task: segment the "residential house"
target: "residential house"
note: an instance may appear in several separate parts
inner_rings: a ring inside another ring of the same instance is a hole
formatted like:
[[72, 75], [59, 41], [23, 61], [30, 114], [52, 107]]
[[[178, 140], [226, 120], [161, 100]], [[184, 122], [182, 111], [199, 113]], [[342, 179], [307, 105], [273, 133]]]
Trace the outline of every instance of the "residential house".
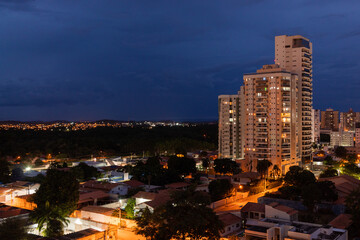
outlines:
[[247, 221], [251, 219], [261, 219], [265, 218], [265, 204], [249, 202], [239, 211], [241, 212], [241, 216], [242, 218], [247, 220]]
[[353, 223], [351, 219], [351, 215], [349, 214], [341, 214], [336, 217], [330, 222], [327, 224], [335, 228], [344, 229], [348, 229], [352, 224]]
[[318, 224], [309, 223], [293, 221], [289, 221], [281, 219], [266, 218], [259, 220], [254, 225], [248, 226], [245, 230], [245, 240], [250, 240], [255, 239], [259, 240], [263, 239], [290, 240], [316, 240], [320, 239], [337, 240], [348, 240], [348, 234], [347, 230], [340, 229], [322, 225]]
[[265, 217], [268, 218], [274, 218], [278, 219], [278, 218], [290, 221], [298, 221], [298, 211], [290, 207], [282, 205], [276, 202], [272, 202], [271, 204], [267, 205], [265, 205]]
[[231, 183], [233, 183], [235, 185], [246, 185], [251, 182], [255, 180], [260, 179], [260, 174], [257, 172], [244, 172], [232, 176], [231, 179]]
[[241, 218], [231, 213], [226, 213], [218, 215], [220, 222], [221, 220], [224, 226], [223, 230], [220, 233], [221, 237], [227, 237], [232, 235], [236, 235], [241, 229]]

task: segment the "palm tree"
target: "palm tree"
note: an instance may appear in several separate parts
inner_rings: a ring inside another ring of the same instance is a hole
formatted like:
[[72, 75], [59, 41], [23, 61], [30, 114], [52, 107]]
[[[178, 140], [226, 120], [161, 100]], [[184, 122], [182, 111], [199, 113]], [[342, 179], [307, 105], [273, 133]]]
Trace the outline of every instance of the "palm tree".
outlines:
[[47, 200], [44, 207], [38, 207], [34, 209], [30, 216], [33, 221], [38, 224], [38, 228], [40, 232], [41, 232], [47, 237], [57, 237], [63, 235], [63, 227], [69, 223], [69, 221], [66, 217], [66, 213], [62, 212], [60, 208], [56, 206], [50, 206], [49, 202]]
[[266, 176], [267, 176], [269, 167], [273, 164], [270, 161], [266, 160], [258, 160], [258, 162], [256, 168], [259, 173], [260, 173], [261, 177], [262, 178]]

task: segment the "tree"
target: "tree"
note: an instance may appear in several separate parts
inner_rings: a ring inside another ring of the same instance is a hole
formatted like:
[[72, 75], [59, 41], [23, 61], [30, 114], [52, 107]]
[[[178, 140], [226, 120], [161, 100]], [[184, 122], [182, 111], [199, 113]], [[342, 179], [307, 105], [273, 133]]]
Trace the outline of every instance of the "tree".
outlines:
[[327, 165], [334, 165], [334, 161], [331, 155], [327, 155], [324, 159], [324, 164]]
[[1, 183], [5, 183], [9, 182], [10, 178], [10, 163], [7, 161], [3, 159], [1, 159], [0, 162], [0, 181]]
[[325, 170], [320, 174], [319, 178], [320, 177], [321, 178], [326, 178], [331, 177], [338, 176], [338, 173], [336, 169], [332, 168], [329, 168]]
[[90, 180], [94, 178], [98, 178], [102, 175], [101, 174], [95, 167], [90, 166], [85, 163], [81, 162], [80, 164], [76, 166], [71, 168], [71, 170], [76, 177], [79, 181], [86, 181]]
[[241, 172], [241, 169], [240, 169], [238, 164], [234, 161], [226, 158], [227, 159], [216, 159], [214, 162], [214, 169], [217, 173], [224, 174], [237, 174]]
[[360, 226], [360, 188], [358, 188], [350, 193], [347, 197], [346, 200], [346, 207], [349, 213], [351, 213], [352, 217], [353, 224], [356, 226]]
[[28, 239], [28, 236], [25, 225], [25, 221], [21, 219], [13, 219], [9, 218], [0, 223], [0, 239], [5, 240], [24, 240]]
[[261, 178], [266, 177], [267, 177], [268, 170], [269, 168], [272, 164], [269, 160], [258, 160], [256, 168], [259, 173], [260, 173], [261, 177]]
[[68, 223], [66, 219], [74, 210], [76, 210], [79, 197], [79, 184], [75, 177], [71, 172], [67, 172], [55, 169], [48, 169], [46, 176], [33, 198], [34, 203], [38, 206], [31, 212], [30, 217], [34, 222], [38, 224], [39, 231], [42, 231], [45, 226], [43, 234], [48, 237], [56, 237], [62, 235], [64, 226]]
[[18, 181], [23, 179], [24, 177], [23, 170], [19, 167], [14, 168], [11, 172], [11, 181]]
[[286, 184], [292, 186], [301, 187], [316, 182], [316, 179], [313, 173], [307, 170], [305, 170], [297, 166], [292, 166], [286, 174], [284, 180]]
[[203, 158], [202, 161], [202, 165], [203, 169], [205, 169], [209, 168], [210, 164], [210, 162], [208, 158]]
[[224, 198], [229, 197], [233, 190], [233, 186], [232, 185], [228, 179], [218, 179], [210, 182], [209, 187], [208, 185], [210, 196], [211, 194], [211, 199], [212, 201], [216, 201]]
[[187, 239], [187, 238], [196, 240], [205, 239], [219, 239], [223, 225], [213, 210], [207, 207], [210, 203], [210, 198], [206, 193], [198, 191], [191, 187], [189, 190], [174, 192], [170, 201], [166, 204], [155, 209], [152, 214], [148, 209], [144, 209], [142, 216], [136, 220], [138, 227], [136, 232], [150, 239], [164, 240], [175, 239]]
[[179, 175], [187, 175], [191, 173], [195, 173], [196, 171], [196, 163], [194, 159], [192, 159], [184, 157], [171, 156], [168, 161], [168, 167], [169, 171], [175, 172]]
[[352, 163], [347, 163], [343, 166], [342, 171], [342, 173], [347, 175], [356, 177], [360, 177], [360, 169], [356, 164]]
[[335, 155], [340, 158], [346, 158], [347, 154], [347, 152], [346, 148], [342, 146], [337, 146], [339, 147], [336, 147], [335, 151]]
[[272, 171], [275, 179], [276, 179], [280, 176], [281, 172], [281, 171], [277, 164], [276, 164], [273, 166], [273, 170]]
[[321, 195], [320, 200], [322, 201], [333, 202], [337, 200], [338, 198], [338, 196], [336, 188], [334, 182], [330, 181], [320, 181], [316, 183], [318, 187], [320, 190]]
[[136, 204], [136, 202], [134, 198], [129, 198], [127, 202], [127, 204], [125, 208], [125, 211], [127, 215], [127, 218], [132, 219], [134, 218], [134, 208]]
[[355, 154], [348, 154], [346, 158], [350, 163], [355, 163], [357, 159], [357, 155]]
[[305, 185], [302, 188], [301, 194], [303, 202], [303, 204], [307, 207], [310, 212], [313, 212], [315, 204], [321, 200], [321, 190], [317, 184], [316, 183], [313, 183]]

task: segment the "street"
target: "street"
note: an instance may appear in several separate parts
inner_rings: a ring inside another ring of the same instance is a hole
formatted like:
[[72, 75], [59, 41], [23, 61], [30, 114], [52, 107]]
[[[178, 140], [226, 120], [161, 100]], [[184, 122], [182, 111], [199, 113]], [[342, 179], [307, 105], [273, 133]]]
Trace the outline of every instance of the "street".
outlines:
[[[214, 210], [216, 213], [227, 212], [233, 212], [240, 211], [240, 206], [244, 206], [249, 202], [253, 202], [257, 203], [257, 199], [260, 197], [263, 197], [265, 194], [265, 192], [261, 192], [261, 193], [247, 197], [247, 198], [240, 199], [237, 201], [214, 209]], [[276, 192], [281, 186], [277, 187], [276, 187], [269, 190], [266, 192]]]

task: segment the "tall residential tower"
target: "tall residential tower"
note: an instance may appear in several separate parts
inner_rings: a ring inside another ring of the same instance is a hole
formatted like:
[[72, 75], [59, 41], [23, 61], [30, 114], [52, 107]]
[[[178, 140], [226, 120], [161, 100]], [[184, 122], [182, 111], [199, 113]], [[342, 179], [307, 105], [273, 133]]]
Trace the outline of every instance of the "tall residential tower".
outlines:
[[298, 140], [297, 133], [297, 89], [298, 75], [289, 72], [275, 64], [271, 65], [265, 65], [255, 73], [247, 74], [244, 75], [244, 118], [245, 122], [244, 127], [245, 153], [245, 160], [248, 165], [247, 168], [250, 171], [256, 171], [256, 167], [259, 161], [266, 160], [270, 161], [274, 167], [276, 164], [283, 173], [287, 172], [290, 166], [299, 164], [300, 158], [297, 144]]
[[243, 148], [242, 129], [241, 124], [243, 123], [242, 119], [242, 114], [243, 106], [242, 108], [243, 101], [241, 91], [239, 91], [237, 95], [220, 95], [218, 98], [219, 124], [218, 137], [218, 143], [219, 141], [218, 150], [219, 158], [231, 158], [235, 159], [239, 158], [243, 158]]
[[298, 75], [297, 87], [298, 89], [297, 95], [298, 103], [298, 108], [297, 112], [298, 118], [298, 134], [301, 159], [304, 161], [308, 161], [312, 159], [311, 144], [311, 137], [312, 133], [311, 129], [312, 121], [312, 43], [305, 37], [299, 35], [291, 36], [283, 35], [275, 37], [275, 63], [290, 72]]

